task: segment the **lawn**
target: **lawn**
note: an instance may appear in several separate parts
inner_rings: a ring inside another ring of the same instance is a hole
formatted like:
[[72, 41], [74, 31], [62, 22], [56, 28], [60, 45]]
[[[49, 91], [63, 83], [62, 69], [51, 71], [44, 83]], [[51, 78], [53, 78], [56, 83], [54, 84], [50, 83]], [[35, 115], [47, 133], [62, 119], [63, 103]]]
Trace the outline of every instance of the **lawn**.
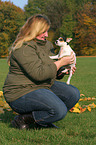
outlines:
[[[67, 116], [62, 120], [55, 123], [55, 125], [59, 126], [61, 128], [57, 129], [48, 129], [44, 128], [38, 129], [34, 128], [29, 130], [22, 130], [16, 129], [12, 127], [10, 121], [14, 118], [15, 114], [14, 114], [10, 111], [5, 110], [3, 111], [5, 112], [0, 114], [0, 145], [95, 145], [96, 143], [96, 109], [92, 109], [90, 113], [88, 110], [87, 110], [81, 114], [68, 112]], [[80, 57], [82, 58], [77, 58], [77, 69], [74, 75], [71, 80], [71, 84], [75, 86], [79, 89], [81, 94], [83, 94], [87, 97], [96, 97], [96, 57], [90, 57], [86, 58], [84, 57]], [[6, 59], [0, 59], [0, 90], [1, 92], [8, 70], [8, 66], [6, 62]], [[85, 101], [79, 102], [82, 104], [89, 104], [94, 102], [96, 105], [96, 100], [94, 101]], [[66, 76], [60, 81], [65, 81], [67, 80], [67, 76]]]

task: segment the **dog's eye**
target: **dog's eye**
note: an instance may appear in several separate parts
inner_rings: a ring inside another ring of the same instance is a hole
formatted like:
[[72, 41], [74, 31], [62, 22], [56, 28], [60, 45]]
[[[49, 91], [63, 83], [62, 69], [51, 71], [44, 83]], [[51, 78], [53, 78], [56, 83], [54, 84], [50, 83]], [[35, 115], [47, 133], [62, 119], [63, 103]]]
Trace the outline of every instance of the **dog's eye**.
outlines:
[[61, 39], [60, 37], [59, 41], [63, 41], [62, 37]]

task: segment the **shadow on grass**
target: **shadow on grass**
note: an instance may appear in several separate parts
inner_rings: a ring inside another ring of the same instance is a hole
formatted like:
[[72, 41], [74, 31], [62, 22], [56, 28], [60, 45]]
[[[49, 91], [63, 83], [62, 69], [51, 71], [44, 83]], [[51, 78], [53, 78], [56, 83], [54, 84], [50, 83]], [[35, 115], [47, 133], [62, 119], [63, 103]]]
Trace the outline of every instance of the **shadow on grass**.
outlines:
[[13, 111], [7, 111], [5, 108], [3, 113], [0, 113], [0, 123], [3, 122], [1, 123], [9, 124], [9, 127], [12, 128], [14, 127], [12, 125], [11, 122], [13, 120], [15, 116], [15, 114], [13, 114]]
[[[14, 128], [11, 123], [12, 121], [13, 119], [14, 121], [14, 117], [19, 114], [13, 114], [13, 111], [8, 111], [5, 109], [4, 108], [4, 113], [1, 113], [0, 116], [0, 122], [7, 124], [9, 124], [10, 129], [11, 128]], [[44, 127], [40, 126], [35, 123], [33, 123], [29, 125], [29, 130], [32, 129], [36, 130], [37, 129], [41, 129], [46, 127]]]
[[11, 122], [16, 115], [12, 113], [14, 112], [12, 111], [8, 111], [5, 109], [4, 108], [4, 112], [0, 114], [0, 122], [9, 123]]

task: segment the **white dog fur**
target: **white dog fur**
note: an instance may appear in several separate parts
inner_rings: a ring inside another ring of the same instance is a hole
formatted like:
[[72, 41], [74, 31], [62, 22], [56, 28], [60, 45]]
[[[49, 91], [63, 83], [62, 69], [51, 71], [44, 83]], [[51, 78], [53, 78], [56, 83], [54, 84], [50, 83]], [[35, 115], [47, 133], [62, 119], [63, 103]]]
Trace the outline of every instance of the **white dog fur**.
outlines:
[[[73, 52], [75, 59], [74, 63], [70, 65], [67, 66], [70, 66], [69, 75], [67, 82], [67, 84], [70, 84], [70, 82], [72, 75], [72, 68], [75, 66], [76, 62], [76, 54], [75, 53], [67, 43], [68, 42], [69, 42], [73, 39], [71, 38], [67, 38], [66, 41], [64, 41], [65, 39], [62, 37], [61, 37], [57, 40], [56, 40], [55, 44], [61, 47], [60, 48], [59, 54], [58, 54], [54, 56], [50, 56], [51, 59], [59, 59], [66, 56], [70, 56], [72, 52]], [[62, 73], [66, 73], [68, 70], [66, 67], [65, 70], [62, 71]]]

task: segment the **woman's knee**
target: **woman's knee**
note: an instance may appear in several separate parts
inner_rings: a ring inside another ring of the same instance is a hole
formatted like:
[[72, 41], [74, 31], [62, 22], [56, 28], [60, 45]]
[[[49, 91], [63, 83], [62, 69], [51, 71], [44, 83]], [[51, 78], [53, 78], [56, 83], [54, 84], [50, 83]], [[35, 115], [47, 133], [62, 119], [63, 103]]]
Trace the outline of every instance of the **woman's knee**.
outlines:
[[65, 101], [66, 107], [67, 105], [68, 110], [75, 106], [75, 104], [79, 101], [80, 97], [80, 93], [78, 89], [76, 87], [72, 86], [71, 89], [71, 94], [68, 100]]
[[63, 103], [61, 104], [59, 104], [61, 105], [55, 108], [55, 112], [57, 120], [56, 121], [63, 119], [66, 115], [68, 110], [67, 109], [66, 105]]
[[79, 90], [75, 87], [74, 88], [74, 97], [76, 98], [76, 102], [78, 102], [80, 98], [80, 94]]

